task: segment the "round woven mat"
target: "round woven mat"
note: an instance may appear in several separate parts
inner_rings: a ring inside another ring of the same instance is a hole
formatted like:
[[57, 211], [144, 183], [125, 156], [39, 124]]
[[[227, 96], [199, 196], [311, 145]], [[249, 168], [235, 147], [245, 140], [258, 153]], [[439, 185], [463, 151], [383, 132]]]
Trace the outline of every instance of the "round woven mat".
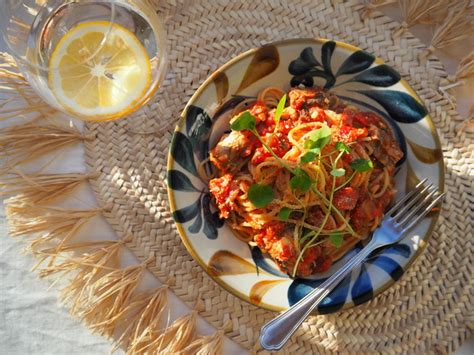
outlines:
[[378, 12], [369, 20], [361, 20], [359, 12], [362, 6], [356, 1], [243, 1], [155, 1], [156, 8], [166, 21], [170, 65], [166, 78], [153, 102], [133, 117], [109, 123], [87, 124], [86, 132], [96, 138], [86, 144], [88, 168], [101, 174], [92, 184], [100, 204], [113, 207], [106, 217], [119, 236], [132, 235], [129, 247], [142, 261], [153, 255], [156, 261], [150, 269], [161, 281], [171, 275], [177, 279], [173, 291], [192, 308], [199, 294], [205, 300], [205, 310], [199, 314], [218, 329], [231, 318], [233, 328], [225, 333], [229, 338], [250, 349], [257, 343], [260, 327], [275, 314], [244, 302], [225, 291], [210, 279], [184, 248], [170, 215], [165, 182], [167, 154], [173, 129], [191, 95], [212, 72], [237, 54], [268, 42], [295, 37], [323, 37], [347, 42], [374, 53], [396, 68], [421, 96], [429, 110], [440, 135], [446, 166], [446, 198], [441, 218], [426, 250], [396, 284], [368, 303], [339, 313], [311, 317], [300, 329], [285, 349], [289, 352], [400, 352], [417, 353], [454, 351], [468, 335], [473, 325], [472, 264], [473, 247], [472, 232], [473, 198], [470, 177], [474, 163], [472, 139], [454, 131], [460, 119], [448, 100], [437, 92], [438, 85], [447, 75], [439, 61], [431, 56], [426, 61], [418, 58], [425, 48], [418, 40], [408, 33], [395, 40], [391, 34], [399, 25]]

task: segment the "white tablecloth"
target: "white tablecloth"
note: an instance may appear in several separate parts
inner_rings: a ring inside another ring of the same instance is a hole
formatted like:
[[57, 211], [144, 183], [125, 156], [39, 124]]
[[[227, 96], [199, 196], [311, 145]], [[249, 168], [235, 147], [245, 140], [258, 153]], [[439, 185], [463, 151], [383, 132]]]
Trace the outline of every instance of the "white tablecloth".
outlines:
[[[106, 354], [111, 350], [111, 344], [107, 339], [94, 335], [84, 326], [70, 316], [65, 308], [61, 307], [57, 302], [58, 288], [54, 287], [48, 290], [49, 281], [38, 279], [30, 270], [34, 263], [34, 259], [30, 256], [21, 255], [23, 244], [16, 240], [7, 237], [7, 233], [3, 208], [0, 217], [0, 354], [4, 355], [17, 354], [21, 355], [26, 354]], [[455, 72], [458, 59], [467, 54], [465, 43], [435, 53], [443, 60], [449, 73]], [[472, 102], [472, 92], [474, 92], [474, 83], [455, 90], [461, 114], [467, 112]], [[76, 168], [83, 168], [80, 149], [72, 154], [78, 158], [73, 161], [61, 162], [61, 170], [66, 171]], [[474, 354], [474, 340], [472, 336], [455, 354], [460, 355]], [[176, 299], [171, 299], [174, 308], [173, 318], [188, 311], [186, 307]], [[225, 354], [238, 354], [244, 352], [240, 347], [231, 342], [225, 342]], [[414, 30], [415, 34], [428, 42], [430, 29], [421, 27]], [[389, 7], [385, 9], [386, 14], [397, 20], [401, 19], [397, 7]], [[204, 321], [199, 321], [199, 333], [209, 333], [213, 330]], [[112, 233], [103, 222], [99, 222], [94, 226], [96, 234], [99, 229], [103, 233]], [[83, 200], [86, 204], [94, 199], [89, 190]], [[0, 38], [0, 51], [5, 50], [5, 46]], [[4, 12], [0, 3], [0, 14]]]

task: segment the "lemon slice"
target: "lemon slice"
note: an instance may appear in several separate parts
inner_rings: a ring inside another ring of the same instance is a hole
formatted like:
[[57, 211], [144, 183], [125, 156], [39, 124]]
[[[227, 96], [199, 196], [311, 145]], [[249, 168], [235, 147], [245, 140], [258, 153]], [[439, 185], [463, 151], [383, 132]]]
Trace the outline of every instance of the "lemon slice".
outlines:
[[113, 23], [105, 22], [84, 22], [68, 31], [61, 39], [54, 50], [49, 63], [49, 81], [51, 89], [59, 102], [67, 111], [91, 120], [118, 118], [132, 111], [144, 97], [151, 81], [151, 69], [149, 57], [145, 49], [133, 33], [121, 26]]

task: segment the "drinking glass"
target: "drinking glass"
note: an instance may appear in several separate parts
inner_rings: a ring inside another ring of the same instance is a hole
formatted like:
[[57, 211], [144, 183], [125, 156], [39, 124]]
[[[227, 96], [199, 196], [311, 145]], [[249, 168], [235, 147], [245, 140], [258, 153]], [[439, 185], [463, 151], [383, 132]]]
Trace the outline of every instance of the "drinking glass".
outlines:
[[161, 22], [157, 14], [146, 0], [4, 0], [6, 10], [3, 35], [11, 54], [15, 57], [22, 72], [35, 91], [48, 103], [55, 108], [83, 120], [94, 121], [104, 121], [120, 118], [136, 110], [149, 100], [164, 77], [166, 65], [165, 37]]

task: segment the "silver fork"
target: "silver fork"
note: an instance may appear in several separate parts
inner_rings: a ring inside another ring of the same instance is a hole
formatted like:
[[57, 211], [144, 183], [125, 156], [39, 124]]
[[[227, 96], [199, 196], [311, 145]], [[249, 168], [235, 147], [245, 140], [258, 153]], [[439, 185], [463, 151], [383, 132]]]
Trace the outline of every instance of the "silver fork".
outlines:
[[260, 338], [260, 343], [265, 350], [277, 350], [281, 348], [307, 317], [318, 305], [352, 270], [364, 261], [371, 252], [381, 247], [395, 243], [402, 239], [407, 231], [417, 224], [444, 197], [445, 193], [439, 193], [433, 184], [425, 185], [426, 178], [411, 191], [397, 202], [386, 214], [379, 228], [374, 231], [372, 238], [364, 248], [355, 256], [323, 283], [298, 302], [262, 327]]

